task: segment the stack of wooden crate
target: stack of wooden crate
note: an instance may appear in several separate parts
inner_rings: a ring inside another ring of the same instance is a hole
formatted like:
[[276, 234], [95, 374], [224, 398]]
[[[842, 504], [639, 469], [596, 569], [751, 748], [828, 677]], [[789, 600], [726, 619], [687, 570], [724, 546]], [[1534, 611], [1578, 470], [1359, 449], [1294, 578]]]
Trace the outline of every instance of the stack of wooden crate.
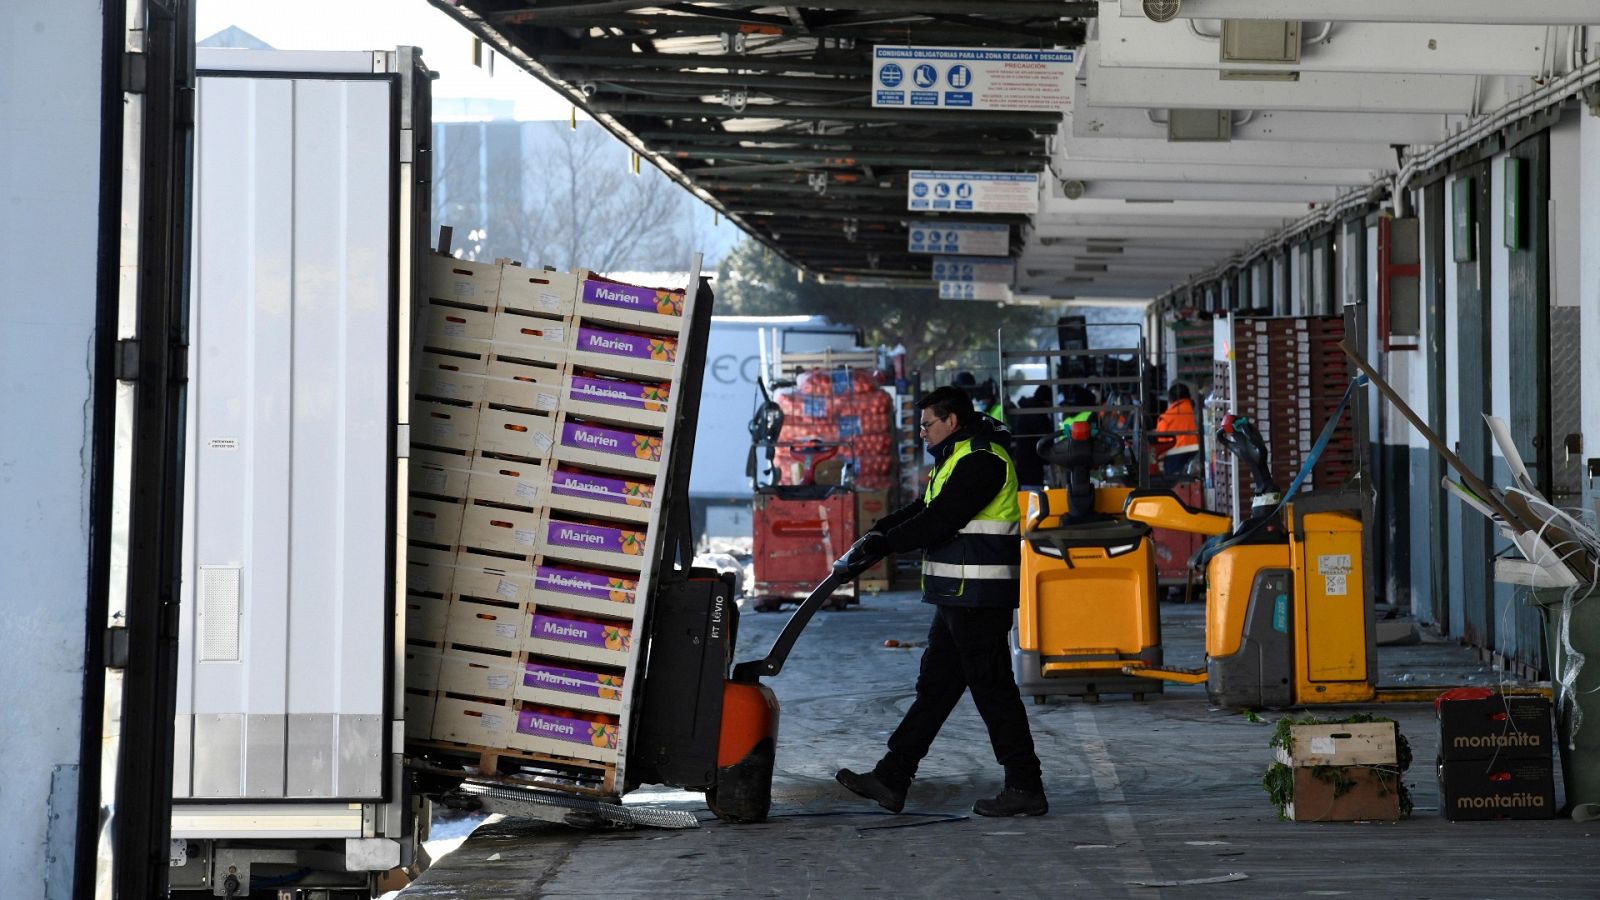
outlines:
[[572, 274], [435, 257], [432, 262], [419, 369], [413, 383], [406, 617], [407, 737], [419, 747], [507, 748], [526, 757], [614, 771], [642, 592], [652, 575], [654, 505], [667, 466], [662, 450], [678, 374], [677, 352], [685, 331], [684, 293], [619, 284], [582, 271]]

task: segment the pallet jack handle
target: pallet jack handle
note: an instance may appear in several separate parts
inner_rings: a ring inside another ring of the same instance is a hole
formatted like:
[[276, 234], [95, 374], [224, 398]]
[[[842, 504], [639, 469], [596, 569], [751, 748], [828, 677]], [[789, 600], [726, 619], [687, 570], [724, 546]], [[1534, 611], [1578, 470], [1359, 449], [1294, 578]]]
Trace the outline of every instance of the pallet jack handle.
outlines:
[[763, 676], [775, 676], [780, 672], [793, 646], [817, 610], [830, 599], [835, 590], [851, 581], [882, 559], [884, 554], [868, 552], [867, 545], [875, 536], [870, 534], [857, 540], [846, 553], [833, 563], [828, 577], [816, 587], [798, 607], [777, 637], [764, 659], [747, 661], [734, 666], [731, 681], [745, 683], [755, 683]]

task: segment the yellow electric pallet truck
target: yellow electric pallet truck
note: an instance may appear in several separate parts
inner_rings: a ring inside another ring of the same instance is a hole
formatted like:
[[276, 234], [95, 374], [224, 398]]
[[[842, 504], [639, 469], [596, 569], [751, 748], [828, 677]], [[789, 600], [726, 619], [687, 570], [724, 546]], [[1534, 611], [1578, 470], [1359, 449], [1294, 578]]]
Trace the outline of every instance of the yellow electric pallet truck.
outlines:
[[1212, 539], [1203, 551], [1207, 586], [1206, 659], [1204, 668], [1127, 667], [1127, 674], [1184, 683], [1205, 683], [1212, 704], [1233, 707], [1266, 707], [1371, 701], [1378, 698], [1374, 609], [1364, 593], [1360, 497], [1349, 493], [1307, 493], [1284, 502], [1267, 465], [1265, 445], [1250, 419], [1229, 415], [1218, 430], [1218, 442], [1251, 470], [1256, 496], [1251, 516], [1235, 530], [1229, 516], [1190, 508], [1168, 491], [1132, 491], [1122, 511], [1128, 520], [1150, 526], [1203, 534]]
[[1163, 663], [1154, 550], [1149, 526], [1122, 516], [1123, 502], [1133, 489], [1126, 487], [1093, 487], [1089, 470], [1104, 468], [1124, 451], [1115, 434], [1096, 434], [1090, 422], [1079, 421], [1066, 433], [1040, 442], [1040, 453], [1063, 476], [1067, 487], [1019, 494], [1019, 505], [1023, 508], [1019, 611], [1011, 639], [1013, 672], [1022, 694], [1044, 704], [1050, 696], [1075, 696], [1094, 703], [1102, 693], [1129, 693], [1137, 700], [1162, 690], [1161, 682], [1124, 673], [1127, 668], [1159, 667]]

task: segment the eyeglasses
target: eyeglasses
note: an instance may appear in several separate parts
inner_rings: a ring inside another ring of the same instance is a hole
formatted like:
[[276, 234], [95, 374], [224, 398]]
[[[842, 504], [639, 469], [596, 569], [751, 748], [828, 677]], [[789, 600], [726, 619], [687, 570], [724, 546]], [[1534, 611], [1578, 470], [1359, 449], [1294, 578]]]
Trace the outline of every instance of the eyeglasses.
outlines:
[[937, 418], [931, 421], [925, 420], [919, 420], [919, 430], [926, 431], [934, 425], [942, 422], [944, 418]]

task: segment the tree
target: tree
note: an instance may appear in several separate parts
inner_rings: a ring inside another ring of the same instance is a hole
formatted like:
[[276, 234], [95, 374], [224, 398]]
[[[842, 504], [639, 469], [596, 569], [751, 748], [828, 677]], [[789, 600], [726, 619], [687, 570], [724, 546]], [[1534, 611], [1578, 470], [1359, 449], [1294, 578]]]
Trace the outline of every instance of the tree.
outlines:
[[932, 281], [927, 288], [856, 287], [799, 280], [796, 268], [754, 240], [746, 238], [724, 259], [717, 272], [716, 311], [725, 315], [821, 315], [833, 323], [860, 328], [869, 345], [904, 346], [908, 369], [929, 370], [942, 364], [969, 367], [965, 360], [978, 359], [984, 368], [992, 367], [997, 329], [1024, 346], [1042, 345], [1053, 338], [1035, 333], [1055, 320], [1054, 312], [1035, 307], [1005, 306], [997, 303], [941, 300]]

